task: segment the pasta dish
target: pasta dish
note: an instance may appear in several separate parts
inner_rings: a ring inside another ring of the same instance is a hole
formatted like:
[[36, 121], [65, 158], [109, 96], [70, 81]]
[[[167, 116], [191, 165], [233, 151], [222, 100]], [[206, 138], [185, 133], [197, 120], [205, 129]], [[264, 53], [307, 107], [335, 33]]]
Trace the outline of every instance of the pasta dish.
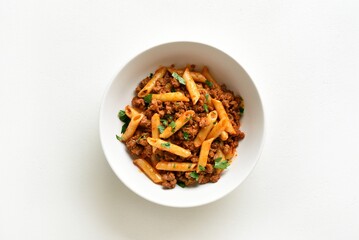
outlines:
[[242, 97], [235, 94], [224, 85], [219, 85], [210, 73], [206, 65], [201, 72], [196, 71], [194, 65], [188, 65], [182, 69], [177, 68], [173, 65], [169, 67], [161, 67], [141, 81], [136, 89], [136, 95], [132, 100], [131, 105], [127, 105], [124, 110], [120, 110], [118, 116], [123, 123], [121, 136], [116, 135], [117, 139], [125, 144], [134, 159], [133, 163], [155, 183], [169, 189], [173, 188], [177, 185], [184, 187], [198, 184], [215, 183], [220, 179], [222, 173], [230, 164], [240, 140], [246, 135], [240, 130], [240, 120], [244, 111], [244, 105]]

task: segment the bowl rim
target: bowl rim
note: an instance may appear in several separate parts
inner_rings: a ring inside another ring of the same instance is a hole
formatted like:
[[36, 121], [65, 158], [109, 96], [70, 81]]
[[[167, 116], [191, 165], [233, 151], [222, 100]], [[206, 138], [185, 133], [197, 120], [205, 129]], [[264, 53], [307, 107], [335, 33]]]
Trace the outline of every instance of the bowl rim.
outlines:
[[[206, 43], [195, 41], [170, 41], [157, 44], [139, 51], [125, 61], [114, 74], [111, 79], [107, 84], [103, 93], [100, 106], [99, 113], [98, 125], [99, 129], [99, 135], [101, 147], [104, 154], [107, 162], [110, 166], [112, 171], [122, 183], [124, 185], [130, 190], [137, 195], [146, 200], [157, 205], [161, 206], [177, 208], [189, 208], [203, 206], [214, 202], [226, 196], [231, 193], [247, 180], [249, 176], [254, 170], [257, 165], [262, 153], [265, 144], [266, 136], [266, 120], [265, 111], [261, 95], [257, 86], [255, 82], [251, 76], [247, 72], [243, 66], [233, 57], [223, 50], [213, 46]], [[263, 117], [263, 128], [260, 145], [256, 155], [255, 161], [248, 171], [245, 175], [242, 181], [233, 187], [223, 194], [206, 201], [200, 203], [188, 205], [173, 205], [161, 202], [161, 203], [155, 201], [142, 194], [141, 192], [129, 187], [114, 169], [114, 167], [108, 157], [104, 144], [102, 127], [102, 116], [103, 114], [105, 101], [108, 94], [112, 85], [117, 77], [125, 67], [138, 57], [146, 52], [150, 51], [156, 48], [172, 44], [195, 44], [200, 45], [214, 49], [224, 54], [225, 55], [241, 67], [242, 69], [249, 78], [255, 89], [257, 93], [260, 107]]]

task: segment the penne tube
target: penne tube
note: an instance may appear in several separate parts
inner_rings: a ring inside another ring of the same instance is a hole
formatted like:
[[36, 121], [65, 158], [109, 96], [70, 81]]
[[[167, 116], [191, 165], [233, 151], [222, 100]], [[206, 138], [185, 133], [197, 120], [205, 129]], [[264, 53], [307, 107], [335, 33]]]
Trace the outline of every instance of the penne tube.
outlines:
[[156, 166], [159, 161], [156, 155], [154, 154], [152, 154], [150, 160], [151, 160], [151, 164], [153, 167], [157, 167]]
[[184, 101], [187, 102], [189, 101], [189, 98], [186, 97], [183, 93], [179, 92], [171, 92], [171, 93], [153, 94], [152, 95], [152, 99], [155, 99], [160, 100], [164, 102]]
[[161, 161], [157, 163], [156, 168], [156, 169], [160, 170], [173, 171], [182, 171], [180, 172], [192, 171], [196, 168], [196, 164], [195, 163], [181, 162], [173, 162]]
[[215, 140], [225, 129], [226, 128], [228, 119], [223, 119], [219, 121], [212, 129], [208, 135], [206, 139], [214, 138]]
[[226, 131], [222, 131], [220, 134], [220, 138], [222, 141], [226, 141], [228, 138], [228, 133]]
[[187, 67], [182, 77], [186, 82], [186, 87], [191, 97], [193, 104], [195, 105], [199, 99], [200, 95], [200, 94], [194, 81], [188, 69]]
[[131, 120], [126, 130], [122, 136], [121, 137], [122, 141], [126, 141], [130, 138], [132, 137], [136, 130], [140, 122], [144, 116], [142, 113], [140, 114], [138, 114], [131, 118]]
[[[159, 138], [159, 131], [158, 127], [160, 124], [160, 117], [158, 113], [157, 113], [153, 115], [151, 119], [151, 124], [152, 138]], [[151, 148], [153, 149], [153, 154], [156, 150], [156, 148], [155, 147]]]
[[[195, 82], [199, 82], [204, 83], [206, 80], [205, 76], [202, 74], [198, 72], [192, 71], [190, 71], [190, 74]], [[166, 69], [172, 74], [174, 72], [175, 72], [181, 76], [183, 75], [184, 71], [183, 69], [179, 69], [171, 68], [171, 67]]]
[[160, 139], [156, 139], [148, 137], [147, 140], [148, 143], [152, 146], [164, 151], [170, 152], [181, 157], [187, 158], [187, 157], [191, 156], [191, 152], [190, 151], [179, 146], [166, 141], [164, 141]]
[[202, 70], [202, 74], [206, 79], [206, 80], [210, 81], [217, 89], [217, 87], [220, 88], [220, 86], [219, 85], [211, 75], [209, 72], [208, 67], [206, 66], [204, 66]]
[[128, 117], [131, 118], [136, 115], [140, 113], [139, 112], [130, 106], [128, 104], [125, 108], [125, 112]]
[[211, 112], [207, 114], [207, 120], [209, 121], [209, 125], [206, 125], [208, 126], [202, 128], [197, 135], [194, 141], [194, 143], [195, 147], [199, 147], [203, 142], [206, 138], [209, 133], [213, 127], [214, 126], [214, 122], [216, 122], [217, 118], [217, 112], [215, 111], [211, 111]]
[[229, 134], [235, 134], [236, 132], [231, 123], [228, 117], [227, 112], [226, 112], [222, 103], [222, 102], [219, 101], [215, 99], [212, 99], [212, 102], [215, 108], [218, 113], [220, 119], [227, 119], [227, 125], [225, 129]]
[[225, 159], [231, 160], [236, 154], [236, 150], [237, 149], [233, 148], [226, 154], [225, 155]]
[[210, 139], [204, 141], [201, 147], [199, 158], [197, 166], [197, 170], [195, 171], [200, 172], [201, 170], [201, 168], [205, 168], [207, 163], [209, 151], [211, 147], [212, 141], [213, 143], [214, 138], [210, 138]]
[[156, 71], [154, 75], [150, 80], [143, 88], [138, 94], [138, 97], [144, 97], [149, 94], [154, 87], [156, 83], [157, 80], [163, 77], [167, 70], [166, 67], [161, 67]]
[[160, 138], [168, 138], [171, 136], [186, 124], [191, 118], [195, 113], [193, 110], [189, 110], [185, 112], [174, 122], [171, 122], [169, 126], [164, 130], [162, 134], [160, 134]]
[[133, 161], [135, 165], [143, 171], [147, 176], [148, 177], [155, 183], [160, 183], [162, 182], [162, 178], [161, 176], [156, 169], [149, 164], [146, 160], [140, 158]]

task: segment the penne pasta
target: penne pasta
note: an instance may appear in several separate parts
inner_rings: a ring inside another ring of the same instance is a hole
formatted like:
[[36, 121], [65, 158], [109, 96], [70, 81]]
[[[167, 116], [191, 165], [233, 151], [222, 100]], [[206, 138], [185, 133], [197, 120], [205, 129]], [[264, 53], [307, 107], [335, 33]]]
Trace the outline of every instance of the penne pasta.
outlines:
[[144, 97], [149, 94], [154, 87], [156, 83], [157, 80], [163, 77], [166, 72], [166, 67], [162, 67], [158, 69], [154, 75], [150, 80], [142, 89], [138, 94], [138, 97]]
[[222, 131], [220, 134], [220, 138], [222, 141], [226, 141], [228, 138], [228, 133], [226, 131]]
[[155, 154], [152, 154], [150, 160], [151, 160], [151, 164], [153, 167], [157, 167], [156, 166], [159, 161]]
[[195, 163], [181, 162], [173, 162], [161, 161], [157, 163], [156, 168], [156, 169], [160, 170], [173, 171], [182, 171], [180, 172], [193, 171], [196, 167], [197, 166]]
[[209, 72], [208, 67], [206, 66], [204, 66], [202, 70], [202, 74], [206, 79], [207, 80], [213, 84], [215, 88], [220, 88], [220, 86], [219, 85], [211, 75]]
[[209, 133], [213, 127], [215, 122], [216, 122], [217, 118], [217, 112], [215, 111], [211, 111], [211, 112], [207, 114], [207, 120], [209, 121], [209, 125], [208, 125], [200, 130], [195, 139], [194, 142], [195, 147], [199, 147], [203, 142], [206, 138]]
[[220, 119], [227, 119], [227, 125], [225, 129], [229, 134], [235, 134], [236, 132], [231, 123], [229, 120], [227, 113], [225, 110], [223, 105], [222, 102], [219, 101], [215, 99], [212, 99], [212, 102], [215, 108], [218, 113]]
[[[158, 127], [160, 124], [160, 118], [159, 113], [158, 115], [157, 113], [153, 115], [151, 119], [151, 124], [152, 138], [159, 138], [159, 131]], [[151, 148], [153, 149], [153, 154], [156, 150], [156, 148], [155, 147]]]
[[197, 166], [197, 170], [195, 171], [200, 172], [202, 167], [204, 169], [207, 163], [209, 151], [211, 147], [212, 141], [213, 143], [214, 138], [210, 138], [210, 139], [204, 141], [201, 147], [199, 158]]
[[227, 125], [227, 123], [228, 119], [223, 119], [219, 121], [212, 129], [209, 134], [208, 134], [206, 139], [214, 138], [215, 139], [224, 131]]
[[186, 87], [191, 97], [193, 104], [195, 105], [199, 99], [200, 95], [200, 94], [194, 81], [188, 69], [187, 67], [182, 77], [186, 82]]
[[140, 113], [139, 112], [130, 106], [128, 104], [125, 108], [125, 112], [128, 117], [131, 118], [136, 115]]
[[[170, 122], [172, 123], [164, 130], [162, 134], [160, 134], [160, 138], [168, 138], [171, 136], [186, 124], [191, 118], [195, 113], [193, 110], [189, 110], [185, 112], [174, 122]], [[172, 124], [173, 123], [175, 124]]]
[[147, 141], [150, 145], [159, 149], [163, 151], [167, 151], [172, 153], [181, 157], [187, 158], [187, 157], [191, 156], [191, 152], [190, 151], [179, 146], [166, 141], [164, 141], [160, 139], [156, 139], [148, 137], [147, 140]]
[[237, 149], [233, 148], [226, 154], [225, 155], [225, 159], [228, 159], [229, 160], [233, 158], [236, 154], [236, 150]]
[[186, 97], [183, 93], [179, 92], [171, 92], [171, 93], [153, 94], [152, 95], [152, 99], [155, 99], [160, 100], [164, 102], [184, 101], [187, 102], [189, 101], [189, 98]]
[[121, 140], [123, 141], [127, 141], [128, 139], [132, 137], [136, 130], [140, 122], [144, 116], [142, 113], [140, 114], [138, 114], [131, 118], [131, 120], [126, 130], [122, 136], [121, 135]]
[[162, 182], [162, 178], [161, 176], [156, 169], [151, 166], [146, 160], [142, 159], [137, 159], [133, 161], [135, 165], [139, 167], [147, 176], [148, 177], [155, 183], [160, 183]]
[[[190, 74], [195, 82], [199, 82], [204, 83], [206, 80], [205, 76], [202, 74], [198, 72], [190, 71]], [[171, 67], [167, 68], [167, 70], [172, 73], [175, 72], [180, 75], [182, 76], [184, 72], [184, 70], [182, 69], [177, 69]]]

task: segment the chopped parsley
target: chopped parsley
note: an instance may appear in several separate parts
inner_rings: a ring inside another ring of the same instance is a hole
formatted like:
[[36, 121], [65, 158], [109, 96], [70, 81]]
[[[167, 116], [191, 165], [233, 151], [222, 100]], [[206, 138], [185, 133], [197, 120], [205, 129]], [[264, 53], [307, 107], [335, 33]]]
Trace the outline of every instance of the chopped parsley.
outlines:
[[146, 134], [144, 134], [140, 136], [136, 141], [137, 144], [141, 139], [146, 139]]
[[184, 131], [183, 132], [183, 137], [185, 140], [189, 140], [189, 133]]
[[118, 118], [123, 122], [129, 122], [130, 120], [130, 119], [126, 114], [124, 110], [120, 110], [118, 114]]
[[160, 120], [163, 125], [166, 126], [168, 125], [168, 121], [166, 119], [162, 119]]
[[122, 141], [123, 140], [122, 137], [121, 137], [117, 135], [116, 136], [116, 137], [118, 141]]
[[172, 132], [175, 132], [176, 124], [173, 120], [169, 125], [172, 129]]
[[168, 114], [167, 113], [164, 117], [168, 120], [172, 121], [173, 120], [173, 116]]
[[197, 181], [198, 181], [199, 175], [199, 174], [195, 172], [192, 172], [188, 175], [191, 175], [189, 176], [193, 178]]
[[145, 96], [144, 99], [145, 103], [150, 104], [152, 100], [152, 94], [149, 94]]
[[207, 104], [204, 104], [203, 107], [206, 113], [207, 112], [208, 114], [208, 108]]
[[244, 108], [243, 107], [239, 107], [239, 112], [241, 116], [244, 112]]
[[187, 187], [186, 186], [185, 183], [181, 181], [177, 181], [177, 185], [183, 188]]
[[164, 126], [160, 125], [157, 127], [161, 135], [164, 131], [165, 129], [165, 127]]
[[121, 133], [124, 133], [126, 131], [129, 124], [129, 122], [125, 122], [122, 127], [121, 129]]
[[175, 72], [173, 72], [172, 75], [175, 79], [177, 79], [180, 84], [185, 85], [186, 85], [186, 81], [180, 76]]
[[207, 92], [205, 95], [206, 102], [208, 103], [209, 99], [209, 94]]
[[227, 160], [223, 160], [223, 162], [221, 157], [214, 159], [215, 163], [214, 168], [220, 169], [224, 170], [225, 169], [229, 166], [229, 164]]
[[199, 165], [200, 172], [201, 171], [205, 171], [205, 167], [204, 167], [201, 165]]
[[168, 142], [164, 143], [163, 143], [160, 145], [166, 148], [170, 148], [170, 143]]
[[206, 80], [205, 82], [206, 86], [207, 84], [210, 88], [213, 87], [213, 83], [208, 80]]
[[150, 73], [149, 76], [150, 80], [153, 76], [153, 73]]

